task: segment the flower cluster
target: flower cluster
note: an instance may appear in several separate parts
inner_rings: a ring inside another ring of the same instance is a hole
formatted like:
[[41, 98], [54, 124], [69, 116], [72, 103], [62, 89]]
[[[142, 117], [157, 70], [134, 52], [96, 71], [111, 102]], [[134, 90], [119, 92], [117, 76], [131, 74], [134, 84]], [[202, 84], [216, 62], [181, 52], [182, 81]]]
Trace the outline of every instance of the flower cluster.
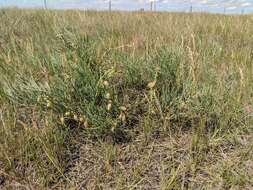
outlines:
[[[123, 122], [127, 121], [126, 120], [126, 118], [127, 108], [125, 106], [121, 106], [119, 107], [120, 113], [118, 117], [119, 120]], [[113, 104], [112, 97], [110, 93], [110, 92], [107, 91], [105, 95], [105, 99], [107, 100], [107, 111], [110, 111], [112, 108]], [[103, 85], [108, 91], [109, 83], [108, 81], [103, 81]]]
[[[110, 111], [112, 108], [112, 101], [110, 92], [108, 92], [105, 94], [105, 98], [107, 101], [107, 111]], [[103, 85], [107, 90], [109, 86], [109, 82], [107, 81], [103, 81]]]
[[37, 103], [45, 105], [47, 108], [52, 108], [52, 105], [53, 107], [52, 100], [47, 96], [43, 96], [41, 95], [37, 97]]
[[73, 112], [66, 112], [60, 119], [61, 124], [63, 124], [64, 125], [66, 121], [67, 120], [71, 119], [78, 123], [79, 123], [80, 126], [84, 126], [86, 128], [90, 128], [90, 126], [87, 118], [85, 117], [87, 116], [82, 115], [84, 116], [75, 113]]

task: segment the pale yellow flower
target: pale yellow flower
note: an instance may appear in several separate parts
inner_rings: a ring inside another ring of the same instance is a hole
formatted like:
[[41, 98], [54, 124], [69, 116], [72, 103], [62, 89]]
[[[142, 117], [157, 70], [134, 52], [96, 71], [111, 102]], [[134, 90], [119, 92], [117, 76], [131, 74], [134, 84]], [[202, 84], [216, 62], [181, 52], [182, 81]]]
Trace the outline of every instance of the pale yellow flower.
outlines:
[[109, 100], [107, 106], [107, 110], [110, 111], [112, 107], [112, 100]]
[[73, 118], [74, 118], [75, 121], [78, 121], [78, 116], [74, 114]]
[[109, 86], [109, 82], [107, 81], [103, 81], [103, 85], [107, 87]]
[[120, 106], [120, 110], [122, 111], [126, 111], [128, 109], [124, 106]]
[[62, 118], [61, 116], [60, 120], [62, 124], [64, 124], [64, 120], [65, 121], [63, 116]]
[[105, 95], [106, 99], [110, 99], [111, 96], [110, 93], [106, 93], [106, 97]]
[[47, 100], [47, 108], [51, 108], [52, 106], [52, 104], [50, 100]]
[[147, 86], [149, 89], [153, 89], [155, 87], [156, 83], [156, 81], [151, 81], [153, 82], [149, 82]]
[[70, 112], [66, 112], [65, 115], [66, 117], [70, 116]]
[[80, 117], [79, 120], [82, 124], [84, 122], [84, 118], [82, 117]]

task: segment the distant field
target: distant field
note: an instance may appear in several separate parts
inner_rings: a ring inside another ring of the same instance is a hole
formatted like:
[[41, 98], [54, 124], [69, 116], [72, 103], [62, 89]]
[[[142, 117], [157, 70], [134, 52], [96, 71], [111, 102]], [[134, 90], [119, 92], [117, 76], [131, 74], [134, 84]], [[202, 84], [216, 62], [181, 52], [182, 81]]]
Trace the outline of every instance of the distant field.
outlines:
[[59, 11], [4, 9], [0, 11], [0, 189], [162, 189], [253, 189], [253, 33], [253, 15], [226, 16], [217, 14], [194, 13], [190, 14], [178, 13]]

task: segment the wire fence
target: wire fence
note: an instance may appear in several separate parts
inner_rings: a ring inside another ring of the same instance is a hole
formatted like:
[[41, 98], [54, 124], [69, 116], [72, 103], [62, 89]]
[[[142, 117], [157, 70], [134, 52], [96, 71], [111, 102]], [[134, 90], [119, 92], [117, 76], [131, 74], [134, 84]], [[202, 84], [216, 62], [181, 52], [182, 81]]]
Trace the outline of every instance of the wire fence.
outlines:
[[247, 3], [241, 4], [241, 6], [225, 6], [227, 4], [217, 4], [201, 5], [194, 3], [190, 0], [185, 0], [184, 3], [177, 3], [177, 1], [170, 3], [164, 3], [164, 1], [157, 1], [153, 0], [149, 2], [144, 3], [140, 3], [137, 1], [131, 3], [125, 0], [123, 1], [103, 0], [105, 1], [99, 0], [86, 0], [80, 1], [82, 0], [75, 1], [67, 0], [63, 1], [45, 0], [30, 0], [24, 1], [16, 0], [16, 3], [12, 3], [15, 1], [4, 0], [0, 0], [1, 6], [6, 6], [29, 7], [42, 7], [46, 9], [51, 9], [49, 8], [56, 9], [60, 8], [67, 9], [84, 9], [107, 10], [111, 11], [116, 10], [120, 10], [143, 11], [162, 11], [185, 12], [203, 12], [226, 13], [241, 13], [241, 14], [253, 12], [253, 4]]

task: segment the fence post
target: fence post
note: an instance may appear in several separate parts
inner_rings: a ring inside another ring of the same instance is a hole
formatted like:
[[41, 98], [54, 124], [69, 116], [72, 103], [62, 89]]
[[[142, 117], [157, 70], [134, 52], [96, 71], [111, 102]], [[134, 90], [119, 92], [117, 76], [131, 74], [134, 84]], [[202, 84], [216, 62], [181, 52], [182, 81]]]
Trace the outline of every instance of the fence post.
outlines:
[[44, 8], [47, 9], [47, 0], [44, 0]]
[[193, 11], [193, 6], [191, 4], [190, 9], [191, 14]]
[[109, 0], [109, 10], [110, 12], [112, 7], [111, 0]]

